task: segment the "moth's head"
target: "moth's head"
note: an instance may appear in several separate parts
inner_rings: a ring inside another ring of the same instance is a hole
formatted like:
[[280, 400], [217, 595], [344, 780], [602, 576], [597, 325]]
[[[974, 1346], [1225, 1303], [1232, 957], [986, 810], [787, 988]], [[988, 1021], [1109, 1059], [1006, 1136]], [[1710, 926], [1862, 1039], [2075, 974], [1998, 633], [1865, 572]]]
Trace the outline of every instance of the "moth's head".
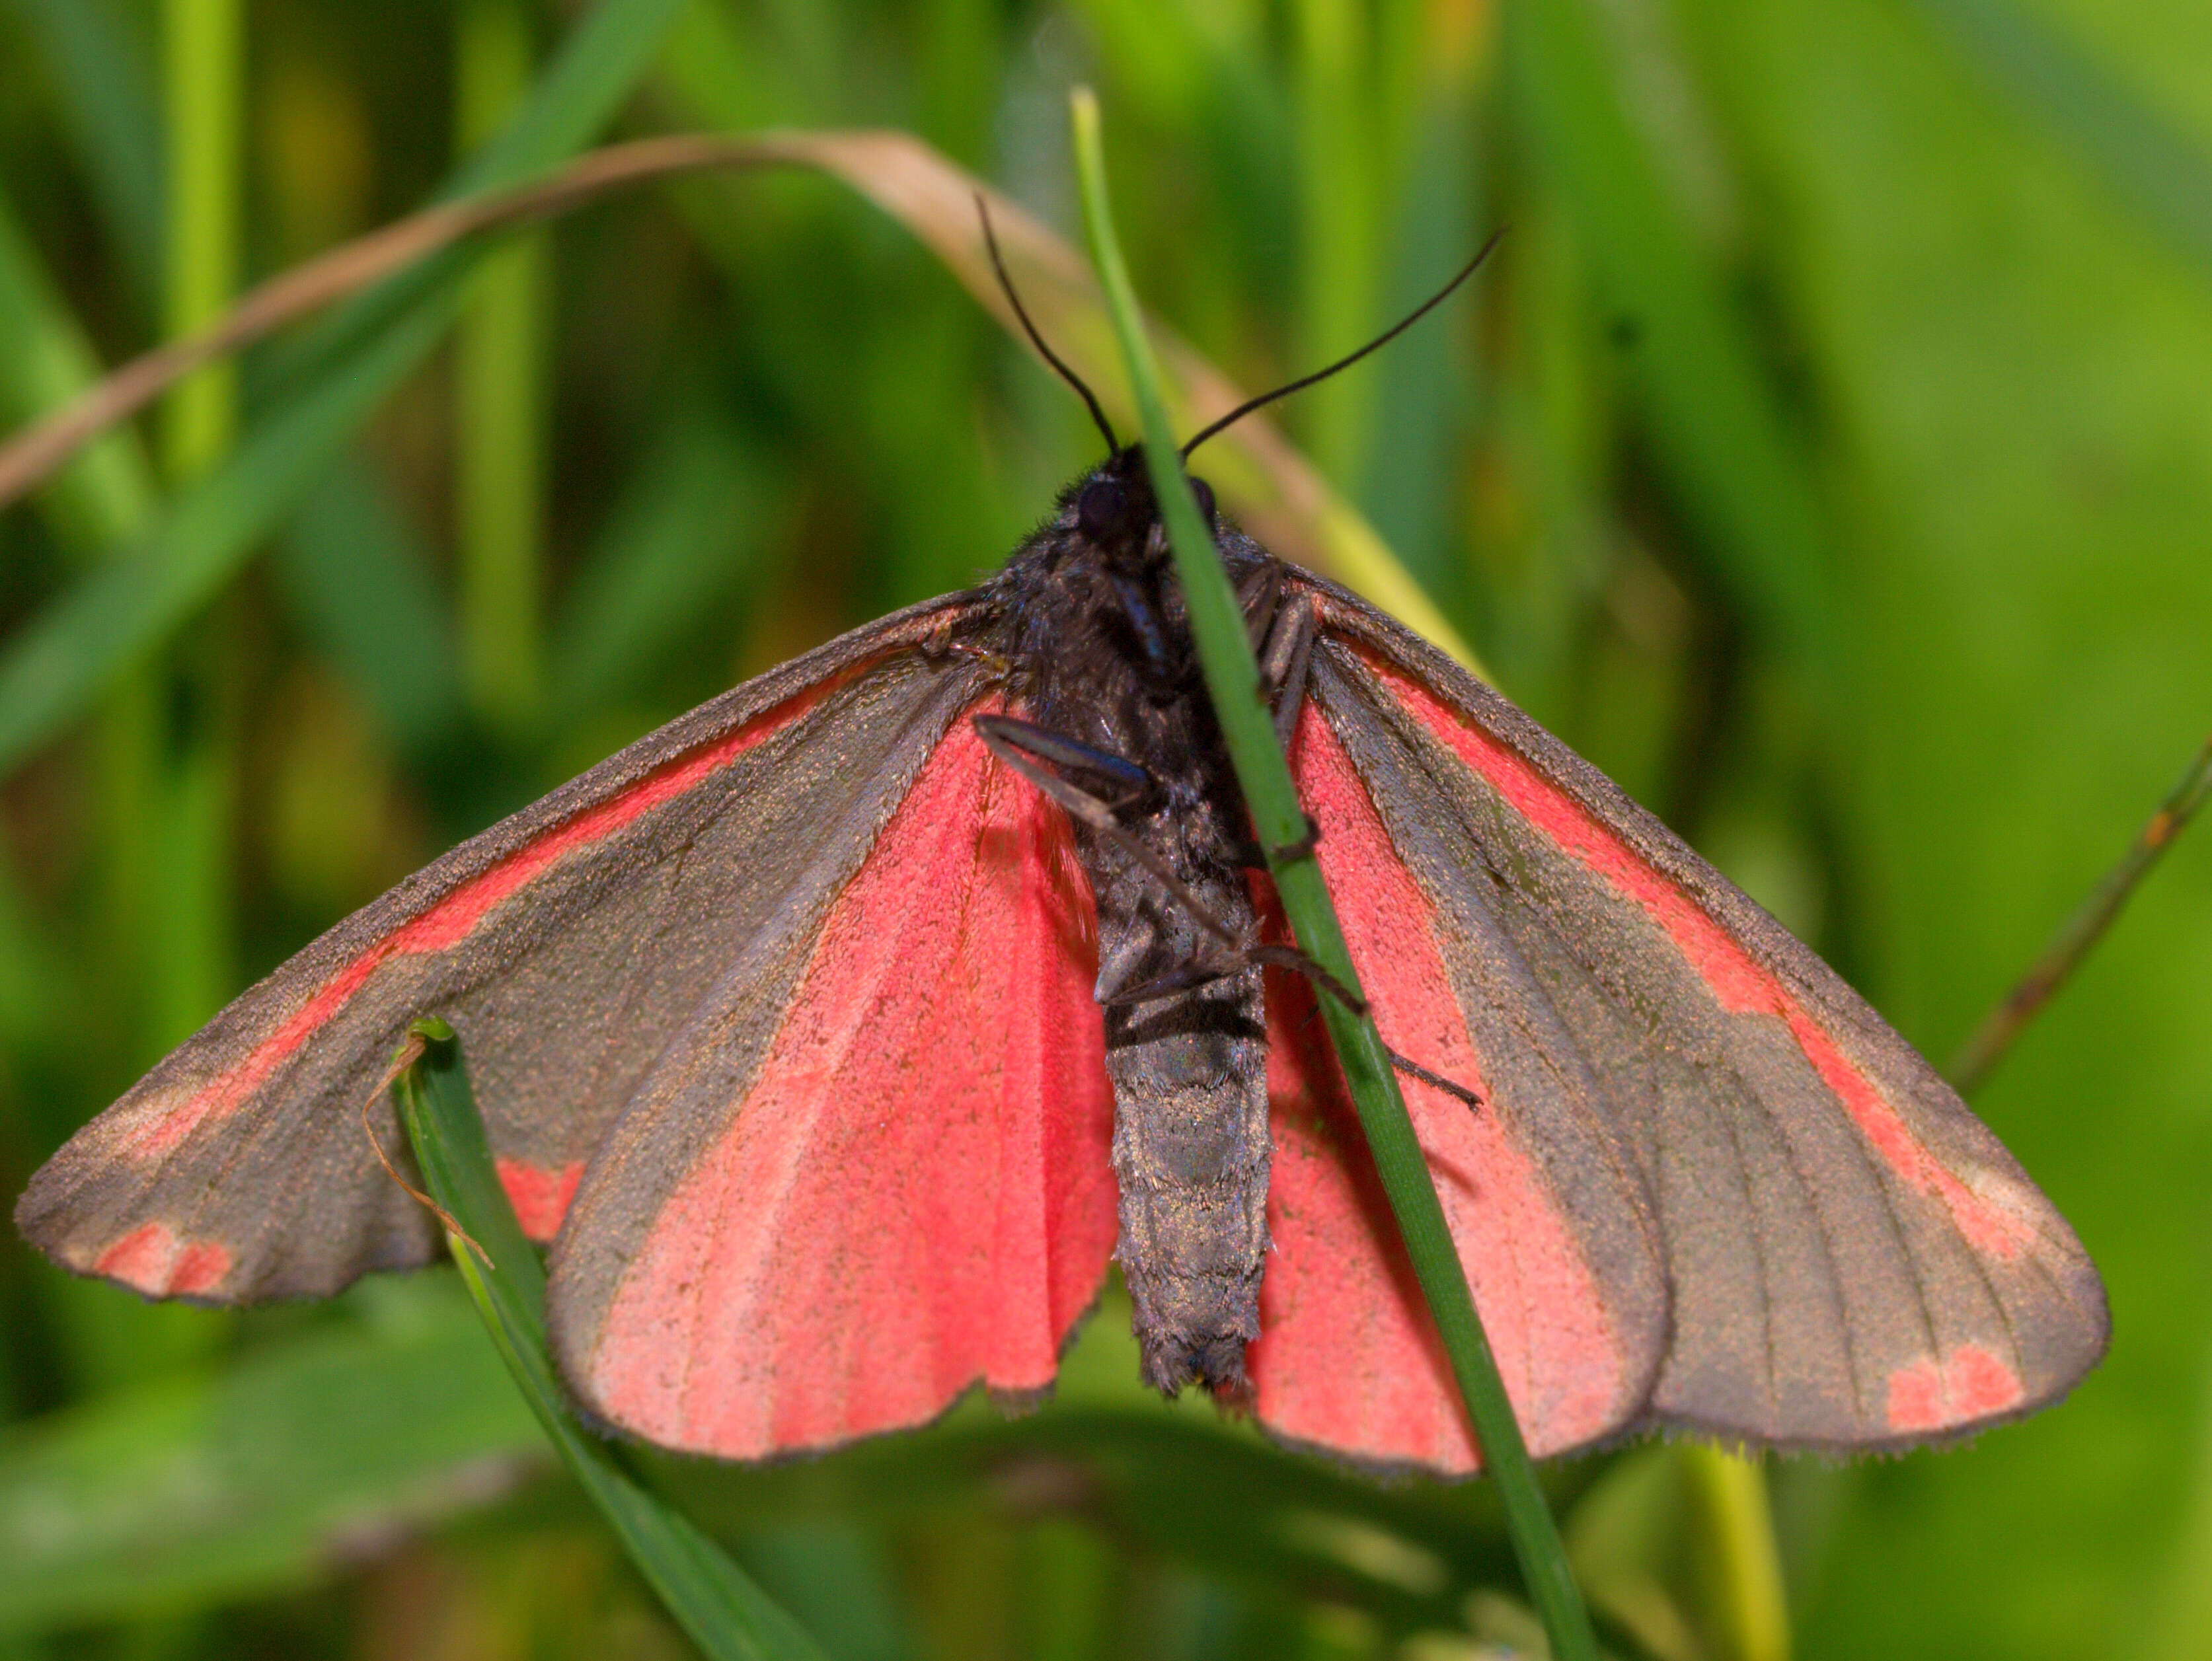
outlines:
[[[1108, 446], [1108, 459], [1063, 496], [1061, 523], [1079, 532], [1092, 549], [1110, 561], [1141, 564], [1164, 559], [1168, 551], [1141, 449], [1121, 444], [1098, 400], [1085, 383], [1054, 352], [1035, 325], [1004, 264], [986, 200], [979, 191], [975, 199], [982, 234], [1001, 288], [1026, 335], [1041, 356], [1080, 397]], [[1443, 288], [1392, 327], [1337, 362], [1244, 402], [1182, 443], [1178, 455], [1184, 463], [1203, 444], [1254, 411], [1345, 369], [1395, 337], [1443, 300], [1479, 267], [1503, 234], [1502, 227]], [[1209, 528], [1218, 531], [1214, 494], [1204, 481], [1189, 475], [1189, 481]]]
[[[1136, 560], [1155, 551], [1164, 555], [1166, 547], [1157, 501], [1142, 448], [1133, 445], [1118, 448], [1075, 488], [1070, 497], [1073, 528], [1103, 553]], [[1206, 481], [1192, 474], [1188, 478], [1209, 530], [1218, 529], [1214, 494]]]

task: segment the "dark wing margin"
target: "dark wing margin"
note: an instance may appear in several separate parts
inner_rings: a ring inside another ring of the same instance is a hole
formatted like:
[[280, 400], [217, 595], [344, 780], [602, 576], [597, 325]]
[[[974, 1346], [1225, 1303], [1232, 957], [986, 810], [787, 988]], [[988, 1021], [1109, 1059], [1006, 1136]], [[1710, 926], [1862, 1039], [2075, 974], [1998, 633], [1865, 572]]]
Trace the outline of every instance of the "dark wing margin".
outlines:
[[[2064, 1393], [2102, 1355], [2110, 1330], [2101, 1282], [2075, 1235], [2014, 1160], [1929, 1065], [1826, 964], [1618, 788], [1498, 695], [1394, 621], [1334, 586], [1304, 578], [1322, 618], [1311, 693], [1464, 965], [1506, 953], [1513, 981], [1540, 995], [1543, 1031], [1568, 1033], [1656, 1222], [1669, 1300], [1669, 1337], [1644, 1419], [1753, 1444], [1844, 1450], [1904, 1446], [1958, 1434], [2031, 1411]], [[1546, 1094], [1572, 1088], [1564, 1074], [1498, 1090], [1489, 1110], [1541, 1136]], [[1471, 1024], [1481, 1015], [1484, 975], [1468, 969], [1460, 992]]]
[[[984, 618], [982, 602], [963, 594], [924, 603], [853, 632], [702, 706], [451, 852], [319, 938], [234, 1001], [64, 1147], [35, 1176], [15, 1211], [21, 1232], [68, 1269], [112, 1279], [146, 1294], [224, 1303], [331, 1294], [366, 1271], [422, 1264], [438, 1249], [430, 1220], [382, 1171], [362, 1130], [362, 1110], [412, 1019], [441, 1015], [460, 1035], [503, 1180], [529, 1233], [547, 1240], [559, 1225], [586, 1160], [655, 1058], [754, 936], [820, 910], [866, 853], [957, 713], [980, 695], [986, 671], [972, 655], [941, 650]], [[404, 1161], [404, 1145], [387, 1098], [368, 1115], [386, 1149]]]

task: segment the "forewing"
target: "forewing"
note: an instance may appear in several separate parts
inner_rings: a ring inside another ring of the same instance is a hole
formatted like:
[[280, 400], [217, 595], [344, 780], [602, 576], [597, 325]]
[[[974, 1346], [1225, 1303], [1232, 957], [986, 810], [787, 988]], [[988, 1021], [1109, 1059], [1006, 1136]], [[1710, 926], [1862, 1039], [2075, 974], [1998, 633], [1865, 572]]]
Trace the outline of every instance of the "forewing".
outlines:
[[[2102, 1287], [2078, 1240], [2019, 1166], [1929, 1066], [1825, 964], [1616, 788], [1506, 702], [1387, 619], [1338, 590], [1313, 586], [1322, 623], [1311, 692], [1323, 726], [1412, 883], [1446, 960], [1464, 1020], [1519, 1028], [1523, 1053], [1476, 1047], [1485, 1110], [1542, 1166], [1580, 1234], [1603, 1230], [1581, 1210], [1598, 1194], [1556, 1189], [1565, 1161], [1547, 1153], [1563, 1103], [1601, 1118], [1656, 1229], [1668, 1294], [1668, 1339], [1644, 1416], [1739, 1440], [1837, 1449], [1905, 1446], [2033, 1410], [2067, 1390], [2101, 1354], [2108, 1331]], [[1419, 1034], [1401, 1025], [1394, 1044], [1440, 1071]], [[1510, 1220], [1479, 1204], [1454, 1221], [1494, 1231]], [[1377, 1015], [1391, 1034], [1389, 967], [1382, 963]], [[1336, 827], [1322, 811], [1324, 869]]]
[[1020, 1396], [1049, 1385], [1061, 1345], [1100, 1288], [1116, 1231], [1103, 1023], [1090, 987], [1097, 972], [1096, 916], [1061, 810], [994, 761], [964, 719], [940, 743], [860, 865], [816, 924], [757, 939], [665, 1049], [587, 1174], [554, 1255], [548, 1302], [555, 1350], [573, 1390], [599, 1418], [664, 1446], [738, 1459], [815, 1449], [932, 1419], [972, 1383]]
[[548, 1240], [558, 1226], [587, 1158], [656, 1058], [759, 938], [804, 927], [860, 862], [983, 673], [973, 658], [929, 648], [932, 637], [957, 638], [974, 605], [958, 596], [883, 620], [722, 695], [462, 846], [331, 930], [235, 1001], [63, 1149], [36, 1176], [15, 1211], [22, 1232], [69, 1268], [112, 1278], [144, 1293], [226, 1302], [331, 1293], [366, 1270], [422, 1263], [434, 1250], [429, 1220], [379, 1166], [368, 1131], [398, 1159], [406, 1156], [388, 1100], [368, 1101], [411, 1019], [442, 1015], [459, 1033], [502, 1178], [528, 1233]]

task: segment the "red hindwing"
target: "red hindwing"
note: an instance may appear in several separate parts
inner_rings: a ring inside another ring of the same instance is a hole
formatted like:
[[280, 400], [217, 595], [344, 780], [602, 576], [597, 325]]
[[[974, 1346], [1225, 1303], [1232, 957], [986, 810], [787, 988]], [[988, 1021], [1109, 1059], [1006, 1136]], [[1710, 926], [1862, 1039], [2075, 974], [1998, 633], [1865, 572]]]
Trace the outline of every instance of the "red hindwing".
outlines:
[[587, 1177], [555, 1258], [551, 1310], [557, 1352], [584, 1403], [605, 1419], [665, 1446], [742, 1459], [823, 1446], [932, 1419], [977, 1380], [1000, 1394], [1033, 1395], [1051, 1385], [1061, 1346], [1102, 1286], [1116, 1228], [1102, 1023], [1090, 991], [1097, 964], [1095, 917], [1064, 814], [993, 761], [966, 720], [956, 723], [826, 916], [757, 1064], [732, 1068], [721, 1029], [749, 1020], [745, 976], [735, 973], [647, 1078]]

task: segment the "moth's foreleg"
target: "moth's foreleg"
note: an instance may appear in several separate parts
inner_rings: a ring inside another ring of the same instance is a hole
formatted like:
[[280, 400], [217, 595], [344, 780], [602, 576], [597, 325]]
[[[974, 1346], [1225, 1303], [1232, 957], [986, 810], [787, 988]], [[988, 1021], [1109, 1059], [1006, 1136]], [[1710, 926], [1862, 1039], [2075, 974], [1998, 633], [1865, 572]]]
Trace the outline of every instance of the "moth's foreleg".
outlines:
[[[995, 714], [973, 717], [975, 728], [991, 753], [1163, 885], [1171, 899], [1206, 931], [1232, 952], [1245, 949], [1244, 936], [1211, 909], [1156, 852], [1121, 823], [1121, 812], [1152, 791], [1152, 776], [1139, 765], [1017, 718]], [[1048, 769], [1045, 762], [1119, 783], [1126, 791], [1121, 800], [1109, 799]]]
[[1122, 756], [1095, 748], [1031, 723], [1003, 715], [988, 714], [973, 717], [974, 727], [989, 750], [1075, 817], [1095, 827], [1119, 824], [1118, 815], [1152, 793], [1156, 783], [1146, 767]]
[[1318, 627], [1317, 612], [1310, 596], [1302, 592], [1292, 595], [1287, 602], [1273, 606], [1266, 634], [1257, 646], [1261, 681], [1273, 704], [1278, 740], [1288, 749], [1301, 716], [1310, 674], [1311, 653]]
[[1168, 684], [1176, 678], [1177, 665], [1153, 597], [1140, 583], [1119, 573], [1106, 572], [1103, 578], [1115, 591], [1120, 615], [1142, 652], [1148, 677], [1157, 684]]
[[1284, 589], [1285, 568], [1281, 561], [1270, 558], [1257, 563], [1236, 582], [1236, 594], [1240, 610], [1246, 620], [1249, 637], [1255, 655], [1262, 653], [1275, 618]]
[[[1142, 1004], [1199, 988], [1257, 967], [1279, 967], [1305, 977], [1320, 991], [1363, 1015], [1370, 1007], [1310, 958], [1295, 948], [1262, 945], [1245, 948], [1230, 955], [1197, 961], [1100, 1000], [1112, 1008]], [[1416, 1062], [1385, 1043], [1382, 1047], [1395, 1070], [1451, 1094], [1472, 1109], [1480, 1109], [1483, 1099], [1474, 1090]]]

